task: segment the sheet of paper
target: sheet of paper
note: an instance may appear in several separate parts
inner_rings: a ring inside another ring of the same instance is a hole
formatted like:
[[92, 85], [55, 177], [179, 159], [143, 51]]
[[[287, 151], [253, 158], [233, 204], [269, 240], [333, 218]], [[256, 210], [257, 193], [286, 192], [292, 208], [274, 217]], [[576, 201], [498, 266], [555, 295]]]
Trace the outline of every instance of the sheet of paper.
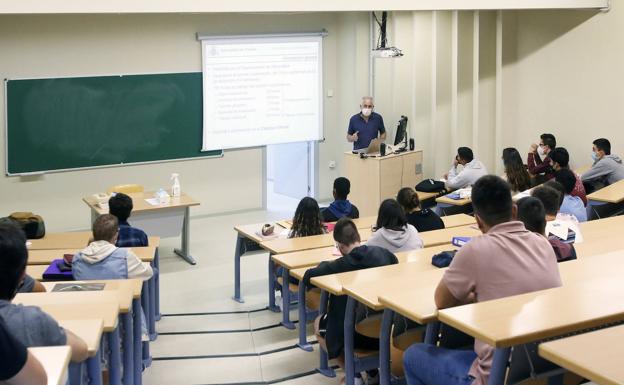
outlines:
[[546, 233], [554, 235], [561, 239], [565, 241], [568, 237], [568, 232], [569, 228], [568, 224], [557, 220], [547, 222], [546, 227]]
[[144, 200], [151, 205], [156, 206], [160, 205], [159, 199], [157, 198], [148, 198]]

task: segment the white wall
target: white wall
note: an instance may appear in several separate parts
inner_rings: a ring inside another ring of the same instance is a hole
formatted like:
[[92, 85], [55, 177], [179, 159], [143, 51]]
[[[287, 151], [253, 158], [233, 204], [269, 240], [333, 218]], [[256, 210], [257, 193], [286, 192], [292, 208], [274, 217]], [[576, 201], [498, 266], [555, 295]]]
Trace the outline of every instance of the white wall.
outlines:
[[[0, 16], [0, 78], [26, 78], [201, 71], [200, 45], [195, 38], [195, 32], [227, 34], [304, 31], [327, 29], [330, 35], [324, 40], [325, 89], [334, 89], [335, 97], [325, 99], [325, 142], [319, 145], [320, 167], [320, 197], [330, 197], [332, 179], [341, 173], [342, 152], [349, 148], [344, 138], [348, 116], [356, 111], [360, 96], [366, 93], [368, 61], [357, 59], [367, 53], [368, 16], [364, 14], [342, 14], [317, 13], [313, 14], [263, 15], [237, 14], [205, 15], [96, 15]], [[151, 189], [168, 186], [170, 172], [180, 172], [183, 189], [203, 204], [191, 211], [194, 215], [258, 208], [262, 206], [262, 149], [255, 148], [226, 152], [223, 158], [110, 168], [47, 174], [41, 177], [24, 178], [0, 176], [0, 215], [7, 215], [11, 212], [25, 210], [37, 212], [44, 217], [50, 231], [89, 227], [89, 213], [81, 198], [118, 183], [140, 183]], [[328, 165], [329, 160], [338, 160], [338, 168], [330, 172]], [[0, 159], [0, 169], [5, 171], [4, 156]], [[4, 93], [0, 93], [0, 105], [4, 105]], [[1, 110], [0, 121], [4, 121], [4, 109]], [[2, 129], [2, 147], [6, 141]]]

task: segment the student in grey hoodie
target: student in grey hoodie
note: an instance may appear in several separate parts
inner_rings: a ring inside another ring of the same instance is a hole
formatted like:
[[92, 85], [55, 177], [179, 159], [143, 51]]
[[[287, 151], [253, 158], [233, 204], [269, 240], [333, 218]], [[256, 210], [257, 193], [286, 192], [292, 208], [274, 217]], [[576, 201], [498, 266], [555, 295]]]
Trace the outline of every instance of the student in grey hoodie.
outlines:
[[150, 279], [153, 274], [152, 267], [142, 261], [129, 249], [115, 247], [119, 231], [119, 226], [117, 218], [110, 214], [105, 214], [98, 217], [93, 224], [93, 233], [94, 241], [74, 256], [72, 266], [73, 277], [77, 280], [96, 280], [140, 278], [144, 280]]
[[580, 177], [583, 182], [589, 182], [599, 184], [610, 185], [620, 180], [624, 179], [624, 166], [619, 156], [615, 155], [611, 155], [611, 145], [608, 139], [601, 138], [594, 140], [593, 147], [592, 158], [594, 162], [590, 170], [586, 172]]
[[381, 203], [378, 214], [375, 232], [371, 236], [367, 242], [367, 246], [375, 246], [382, 247], [393, 253], [403, 251], [419, 249], [423, 248], [423, 242], [415, 227], [408, 223], [405, 213], [399, 203], [394, 199], [386, 199]]
[[[472, 151], [469, 147], [459, 147], [452, 167], [448, 173], [444, 175], [445, 183], [447, 190], [455, 190], [473, 185], [479, 178], [487, 174], [487, 170], [484, 164], [475, 158]], [[464, 167], [460, 170], [458, 168], [459, 164]]]

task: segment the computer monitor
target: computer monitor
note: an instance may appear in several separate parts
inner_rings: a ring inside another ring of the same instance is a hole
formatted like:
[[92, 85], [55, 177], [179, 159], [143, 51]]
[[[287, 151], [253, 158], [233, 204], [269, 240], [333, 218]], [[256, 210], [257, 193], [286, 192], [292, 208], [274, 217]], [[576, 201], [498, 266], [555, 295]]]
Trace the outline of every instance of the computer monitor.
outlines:
[[407, 126], [408, 118], [405, 116], [401, 116], [401, 118], [398, 123], [395, 136], [394, 145], [396, 146], [400, 144], [402, 142], [406, 143], [405, 144], [404, 148], [407, 148]]

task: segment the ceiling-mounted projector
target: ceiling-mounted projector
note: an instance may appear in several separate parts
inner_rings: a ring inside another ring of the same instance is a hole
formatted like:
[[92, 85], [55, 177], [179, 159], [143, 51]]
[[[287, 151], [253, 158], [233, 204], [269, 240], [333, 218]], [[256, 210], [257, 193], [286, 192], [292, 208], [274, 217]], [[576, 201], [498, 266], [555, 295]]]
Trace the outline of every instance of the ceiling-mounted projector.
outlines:
[[382, 47], [384, 48], [379, 48], [372, 50], [372, 56], [378, 58], [394, 58], [403, 56], [402, 52], [399, 48], [395, 47]]

